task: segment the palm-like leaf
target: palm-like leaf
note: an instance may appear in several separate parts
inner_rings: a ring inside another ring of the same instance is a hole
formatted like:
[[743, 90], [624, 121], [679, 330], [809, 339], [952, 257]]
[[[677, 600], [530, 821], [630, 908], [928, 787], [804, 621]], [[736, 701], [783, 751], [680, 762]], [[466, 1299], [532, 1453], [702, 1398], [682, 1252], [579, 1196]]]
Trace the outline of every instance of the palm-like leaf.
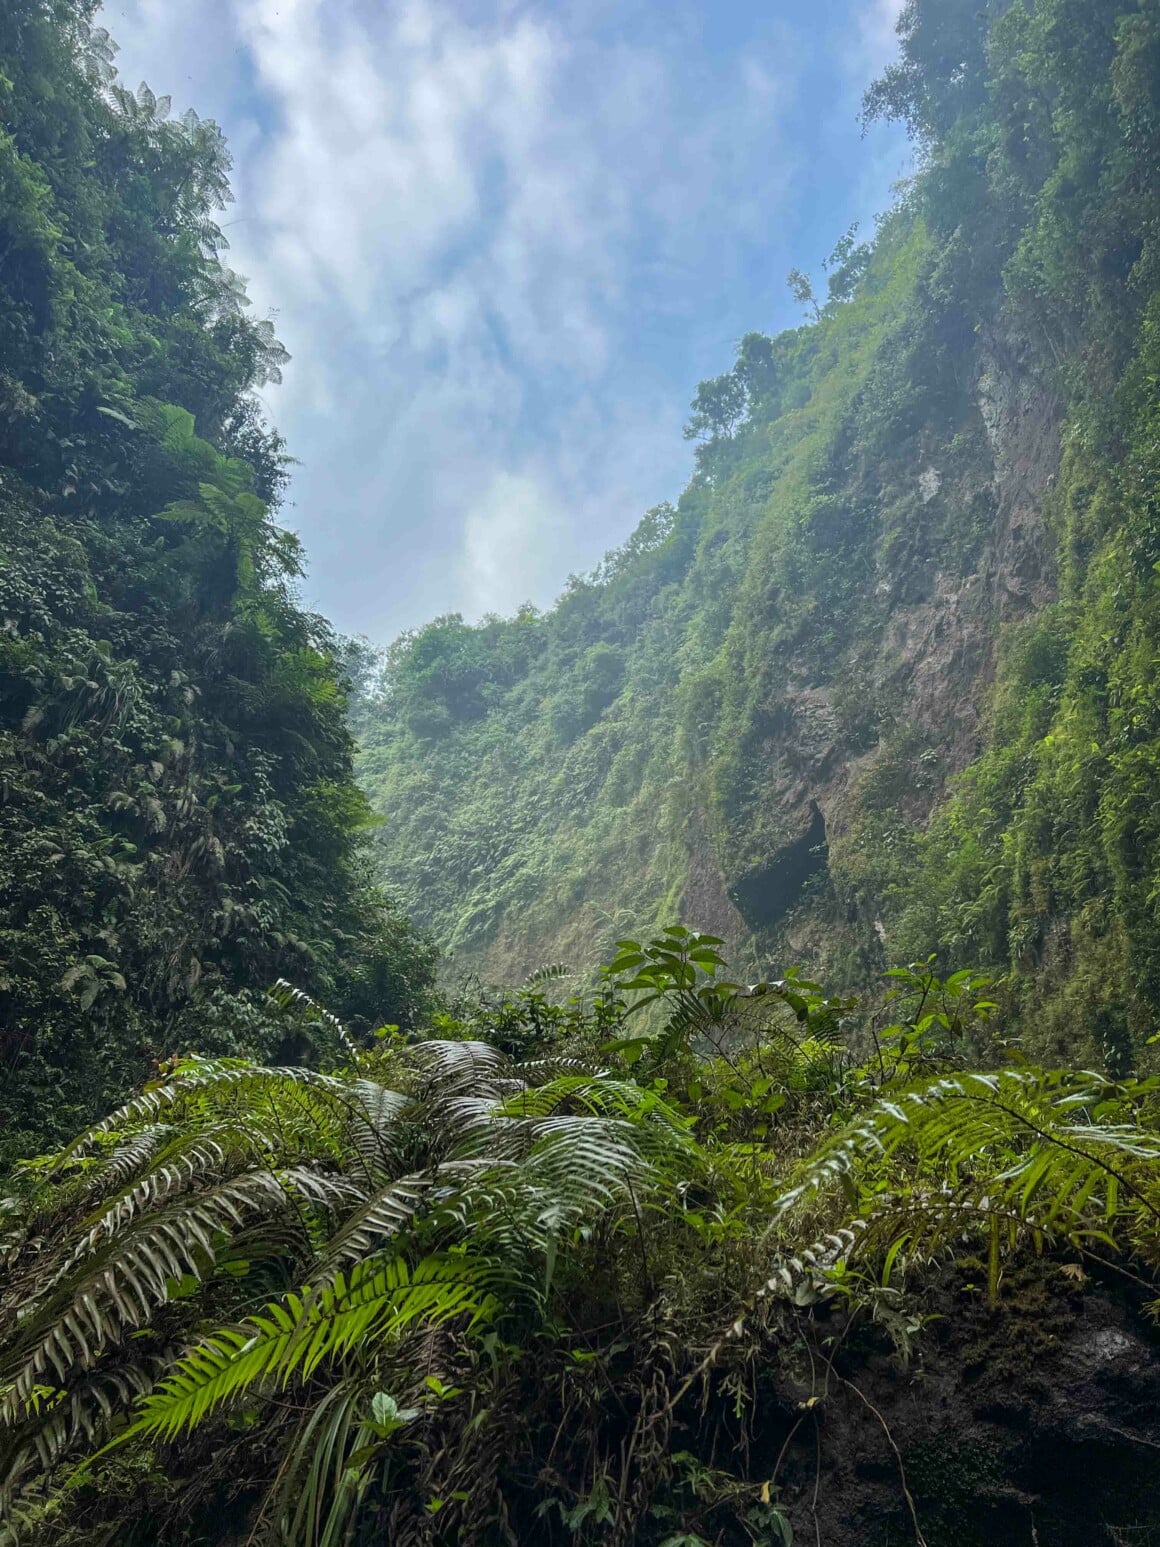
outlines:
[[[550, 1059], [522, 1069], [485, 1042], [430, 1041], [389, 1056], [390, 1082], [375, 1078], [373, 1057], [343, 1075], [191, 1058], [40, 1167], [13, 1236], [11, 1292], [0, 1296], [0, 1457], [9, 1491], [136, 1405], [122, 1441], [170, 1440], [233, 1404], [292, 1388], [309, 1399], [280, 1477], [303, 1476], [301, 1500], [272, 1499], [265, 1516], [302, 1543], [329, 1541], [352, 1506], [350, 1457], [367, 1451], [366, 1385], [411, 1381], [403, 1354], [408, 1330], [454, 1325], [456, 1338], [490, 1317], [540, 1315], [561, 1252], [576, 1249], [599, 1218], [635, 1229], [645, 1195], [698, 1173], [699, 1161], [685, 1122], [653, 1092]], [[210, 1292], [243, 1310], [249, 1283], [264, 1284], [262, 1264], [297, 1287], [197, 1340], [184, 1354], [151, 1331], [163, 1306], [178, 1317]]]
[[1096, 1236], [1124, 1244], [1156, 1239], [1160, 1229], [1160, 1139], [1141, 1121], [1143, 1104], [1154, 1096], [1151, 1082], [1114, 1083], [1094, 1073], [1013, 1068], [994, 1073], [972, 1073], [938, 1077], [881, 1099], [869, 1111], [818, 1148], [778, 1207], [782, 1216], [827, 1193], [847, 1197], [863, 1218], [858, 1250], [927, 1259], [972, 1229], [986, 1224], [996, 1248], [1000, 1238], [1014, 1241], [1027, 1232], [1066, 1239], [1079, 1247]]
[[300, 1294], [290, 1293], [235, 1328], [222, 1328], [189, 1351], [143, 1401], [134, 1431], [170, 1439], [201, 1422], [218, 1407], [260, 1385], [283, 1389], [293, 1380], [307, 1380], [323, 1362], [339, 1359], [360, 1344], [375, 1346], [398, 1336], [419, 1319], [431, 1325], [458, 1315], [477, 1321], [491, 1313], [495, 1303], [489, 1287], [496, 1275], [486, 1264], [461, 1255], [425, 1257], [412, 1271], [402, 1259], [370, 1260], [357, 1264], [348, 1277], [338, 1274], [332, 1284]]
[[149, 1322], [187, 1275], [198, 1282], [210, 1274], [217, 1261], [216, 1239], [241, 1228], [255, 1213], [275, 1213], [287, 1207], [288, 1195], [284, 1182], [271, 1172], [256, 1171], [211, 1189], [179, 1207], [160, 1210], [109, 1243], [85, 1255], [80, 1271], [73, 1277], [57, 1277], [51, 1294], [30, 1304], [18, 1320], [11, 1361], [4, 1361], [6, 1382], [0, 1402], [0, 1426], [26, 1416], [32, 1394], [43, 1379], [67, 1380], [70, 1372], [93, 1369], [109, 1347]]

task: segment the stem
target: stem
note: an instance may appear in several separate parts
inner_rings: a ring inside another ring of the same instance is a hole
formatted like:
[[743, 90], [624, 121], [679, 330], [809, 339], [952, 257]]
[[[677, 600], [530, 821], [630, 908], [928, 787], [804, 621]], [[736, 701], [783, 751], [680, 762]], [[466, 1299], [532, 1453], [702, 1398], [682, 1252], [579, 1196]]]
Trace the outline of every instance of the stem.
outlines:
[[626, 1173], [626, 1181], [633, 1210], [637, 1225], [637, 1232], [646, 1287], [650, 1298], [653, 1294], [653, 1278], [643, 1222], [630, 1177]]
[[884, 1417], [878, 1409], [854, 1383], [835, 1370], [838, 1379], [853, 1391], [879, 1422], [896, 1459], [902, 1490], [912, 1519], [917, 1547], [929, 1547], [919, 1524], [915, 1503], [908, 1486], [902, 1456]]

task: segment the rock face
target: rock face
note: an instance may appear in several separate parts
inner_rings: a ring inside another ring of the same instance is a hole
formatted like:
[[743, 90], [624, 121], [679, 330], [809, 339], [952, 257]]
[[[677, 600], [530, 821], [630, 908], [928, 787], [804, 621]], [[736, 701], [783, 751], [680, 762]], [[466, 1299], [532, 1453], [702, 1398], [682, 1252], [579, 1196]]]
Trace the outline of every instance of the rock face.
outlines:
[[894, 954], [891, 858], [922, 832], [953, 778], [980, 755], [1003, 635], [1055, 598], [1054, 545], [1043, 513], [1061, 456], [1060, 407], [1026, 346], [982, 322], [953, 332], [940, 310], [919, 300], [917, 271], [905, 306], [883, 287], [866, 305], [767, 344], [793, 352], [778, 396], [758, 402], [747, 424], [709, 448], [678, 507], [545, 615], [472, 627], [442, 619], [397, 654], [389, 691], [366, 717], [363, 734], [365, 784], [385, 821], [377, 837], [386, 877], [455, 959], [452, 969], [510, 982], [548, 960], [591, 970], [623, 935], [642, 936], [677, 918], [722, 937], [738, 972], [777, 970], [794, 962], [840, 987], [864, 983]]
[[[820, 1542], [826, 1547], [886, 1547], [924, 1540], [929, 1547], [1141, 1547], [1160, 1541], [1160, 1352], [1154, 1323], [1112, 1287], [1083, 1289], [1065, 1267], [1030, 1263], [1004, 1287], [997, 1310], [987, 1309], [963, 1272], [956, 1272], [931, 1297], [931, 1310], [941, 1316], [921, 1335], [908, 1369], [872, 1346], [838, 1354], [816, 1420], [803, 1424], [786, 1454], [781, 1476], [797, 1542]], [[801, 1401], [814, 1394], [803, 1379]]]
[[679, 909], [682, 918], [696, 921], [698, 927], [729, 942], [745, 937], [746, 921], [727, 887], [698, 813], [691, 827], [687, 875]]
[[[767, 713], [760, 800], [767, 826], [780, 835], [755, 864], [722, 882], [746, 927], [774, 947], [785, 945], [783, 922], [799, 902], [806, 883], [833, 859], [842, 867], [842, 840], [859, 818], [866, 786], [904, 725], [915, 737], [914, 765], [896, 792], [897, 812], [912, 824], [922, 825], [950, 778], [977, 757], [983, 745], [983, 718], [1001, 631], [1055, 599], [1055, 573], [1043, 506], [1060, 462], [1059, 406], [1017, 347], [991, 336], [980, 350], [973, 395], [976, 454], [962, 467], [954, 467], [945, 447], [929, 446], [929, 460], [912, 461], [899, 475], [910, 483], [909, 541], [878, 544], [873, 588], [878, 613], [868, 612], [855, 644], [824, 686], [808, 680], [809, 669], [787, 661], [784, 687]], [[956, 565], [953, 544], [943, 550], [952, 562], [937, 568], [919, 534], [924, 519], [944, 528], [966, 523], [968, 511], [981, 539]], [[849, 722], [859, 714], [873, 717], [872, 745], [864, 748]], [[811, 921], [798, 915], [796, 934], [809, 949]], [[879, 499], [898, 498], [898, 490], [883, 490]]]

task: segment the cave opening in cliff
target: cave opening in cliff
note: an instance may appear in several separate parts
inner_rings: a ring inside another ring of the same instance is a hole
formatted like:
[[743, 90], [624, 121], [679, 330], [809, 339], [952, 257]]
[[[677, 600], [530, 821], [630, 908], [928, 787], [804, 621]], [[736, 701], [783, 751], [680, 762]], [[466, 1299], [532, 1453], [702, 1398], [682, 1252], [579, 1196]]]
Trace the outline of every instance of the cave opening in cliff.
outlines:
[[812, 801], [809, 825], [801, 836], [780, 848], [767, 864], [751, 870], [739, 879], [731, 891], [731, 897], [747, 924], [754, 929], [767, 929], [776, 925], [799, 900], [808, 881], [828, 865], [828, 851], [825, 819], [817, 803]]

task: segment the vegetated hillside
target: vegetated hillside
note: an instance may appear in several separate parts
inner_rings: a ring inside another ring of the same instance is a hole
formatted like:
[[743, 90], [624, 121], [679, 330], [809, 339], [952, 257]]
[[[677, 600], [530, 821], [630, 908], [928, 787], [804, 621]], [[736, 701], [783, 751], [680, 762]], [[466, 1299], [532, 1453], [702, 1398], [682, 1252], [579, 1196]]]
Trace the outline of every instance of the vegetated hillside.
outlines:
[[228, 157], [216, 127], [189, 114], [177, 122], [145, 86], [134, 95], [115, 81], [108, 37], [93, 29], [87, 0], [12, 0], [0, 9], [0, 1164], [72, 1132], [143, 1078], [156, 1059], [193, 1046], [269, 1055], [285, 1036], [263, 993], [280, 975], [321, 991], [348, 1015], [406, 1020], [431, 977], [431, 952], [395, 916], [369, 878], [360, 847], [369, 812], [353, 781], [344, 689], [327, 626], [295, 603], [299, 545], [271, 521], [283, 480], [282, 442], [260, 421], [249, 389], [276, 374], [285, 357], [269, 323], [249, 320], [240, 283], [223, 264], [214, 213], [228, 196]]
[[[469, 629], [446, 619], [395, 650], [384, 703], [359, 708], [396, 816], [395, 867], [480, 962], [559, 942], [583, 957], [601, 932], [679, 901], [759, 951], [798, 945], [852, 975], [892, 939], [1017, 960], [1033, 1035], [1103, 1052], [1109, 1072], [1028, 1063], [986, 974], [899, 969], [862, 1001], [791, 972], [739, 988], [716, 938], [679, 924], [620, 943], [591, 990], [562, 997], [552, 968], [521, 990], [426, 997], [432, 957], [367, 881], [335, 642], [294, 600], [297, 545], [271, 522], [282, 457], [246, 390], [281, 358], [269, 330], [247, 323], [210, 219], [226, 167], [215, 131], [111, 82], [105, 41], [72, 3], [19, 0], [0, 13], [0, 452], [0, 944], [5, 1158], [102, 1113], [50, 1153], [6, 1168], [0, 1200], [0, 1547], [490, 1547], [1087, 1546], [1160, 1534], [1160, 1110], [1156, 1077], [1121, 1072], [1152, 1023], [1151, 912], [1156, 424], [1154, 233], [1160, 15], [1046, 1], [995, 24], [987, 83], [973, 12], [906, 10], [907, 60], [873, 100], [910, 116], [931, 164], [870, 252], [843, 242], [823, 317], [781, 340], [746, 339], [736, 369], [698, 393], [699, 476], [552, 615]], [[280, 972], [323, 995], [348, 1028], [302, 992], [262, 993]]]
[[920, 171], [868, 245], [844, 239], [829, 264], [829, 293], [799, 330], [744, 339], [732, 370], [699, 388], [689, 429], [698, 442], [695, 475], [675, 508], [657, 508], [595, 574], [574, 580], [554, 610], [469, 627], [452, 615], [398, 641], [358, 708], [362, 784], [386, 820], [377, 837], [384, 872], [460, 963], [504, 979], [548, 959], [587, 964], [618, 935], [677, 913], [727, 938], [741, 963], [807, 961], [845, 981], [930, 951], [1011, 968], [1033, 1041], [1126, 1067], [1160, 1009], [1158, 595], [1160, 436], [1160, 22], [1155, 4], [1100, 0], [910, 0], [899, 22], [903, 56], [867, 94], [867, 113], [906, 119], [920, 154]]

